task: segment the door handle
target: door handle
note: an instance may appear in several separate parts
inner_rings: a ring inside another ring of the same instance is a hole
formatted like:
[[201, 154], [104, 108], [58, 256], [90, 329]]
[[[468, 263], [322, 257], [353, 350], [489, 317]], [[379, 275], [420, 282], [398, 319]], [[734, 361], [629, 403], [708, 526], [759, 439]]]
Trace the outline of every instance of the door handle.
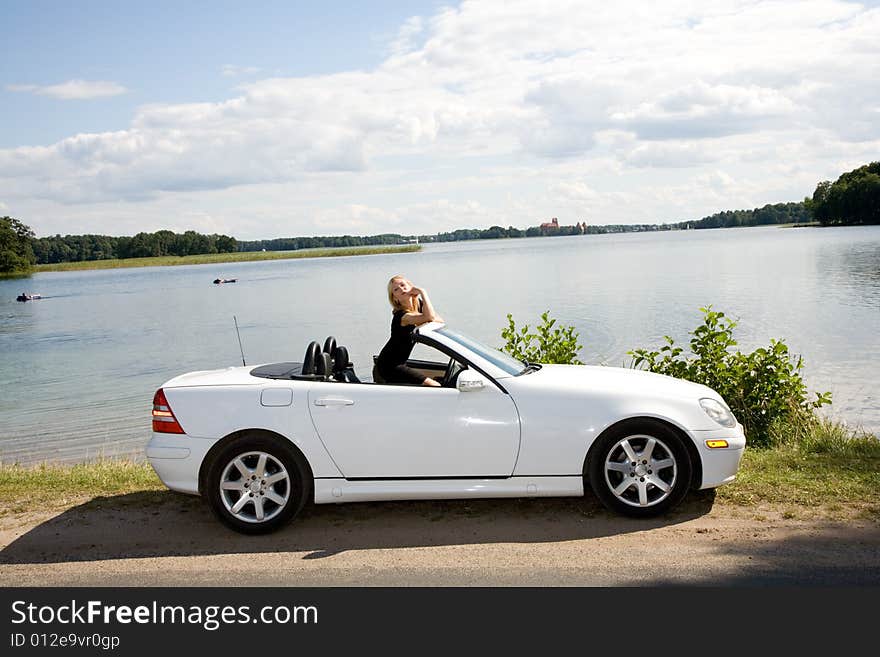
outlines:
[[353, 405], [354, 401], [349, 399], [335, 398], [319, 398], [314, 401], [315, 406], [344, 406]]

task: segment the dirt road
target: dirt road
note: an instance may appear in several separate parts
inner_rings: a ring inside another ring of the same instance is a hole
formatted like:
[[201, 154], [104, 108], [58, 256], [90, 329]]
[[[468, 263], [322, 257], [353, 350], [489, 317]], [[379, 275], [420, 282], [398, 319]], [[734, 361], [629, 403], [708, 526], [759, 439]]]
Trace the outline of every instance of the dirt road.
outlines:
[[835, 585], [880, 585], [880, 523], [855, 517], [845, 521], [822, 520], [819, 513], [791, 513], [780, 508], [748, 508], [714, 504], [711, 493], [700, 496], [673, 515], [646, 522], [608, 515], [594, 499], [551, 499], [373, 503], [310, 507], [299, 520], [273, 535], [252, 537], [237, 535], [221, 526], [198, 499], [171, 493], [140, 493], [109, 498], [98, 498], [55, 513], [7, 515], [0, 520], [0, 586], [268, 586], [478, 586]]

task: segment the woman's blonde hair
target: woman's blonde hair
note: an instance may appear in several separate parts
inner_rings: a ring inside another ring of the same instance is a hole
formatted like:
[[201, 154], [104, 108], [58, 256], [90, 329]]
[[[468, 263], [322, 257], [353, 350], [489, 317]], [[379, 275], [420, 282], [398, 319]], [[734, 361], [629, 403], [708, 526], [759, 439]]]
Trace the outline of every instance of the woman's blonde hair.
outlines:
[[412, 298], [409, 299], [409, 307], [402, 307], [395, 299], [392, 292], [394, 281], [399, 279], [409, 282], [407, 278], [403, 275], [399, 274], [391, 277], [388, 282], [387, 287], [388, 300], [394, 310], [402, 310], [406, 312], [410, 312], [414, 310], [414, 303]]

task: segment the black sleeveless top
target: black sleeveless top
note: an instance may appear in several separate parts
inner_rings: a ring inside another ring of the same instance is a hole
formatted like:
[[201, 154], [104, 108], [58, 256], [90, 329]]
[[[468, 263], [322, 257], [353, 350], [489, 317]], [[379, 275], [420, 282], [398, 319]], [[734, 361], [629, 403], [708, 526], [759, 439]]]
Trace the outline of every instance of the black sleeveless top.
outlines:
[[406, 311], [398, 310], [393, 313], [391, 324], [391, 336], [380, 352], [376, 363], [381, 373], [386, 372], [398, 365], [405, 364], [413, 349], [412, 334], [416, 325], [402, 325], [401, 320]]

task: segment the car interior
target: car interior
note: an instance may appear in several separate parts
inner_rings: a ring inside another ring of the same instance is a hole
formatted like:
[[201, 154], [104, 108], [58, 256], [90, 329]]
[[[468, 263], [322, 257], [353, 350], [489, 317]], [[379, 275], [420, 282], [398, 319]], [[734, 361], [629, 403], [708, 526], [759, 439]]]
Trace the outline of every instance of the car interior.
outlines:
[[[338, 344], [334, 336], [327, 336], [322, 347], [318, 341], [312, 341], [308, 345], [302, 362], [284, 362], [260, 366], [251, 371], [252, 375], [264, 378], [333, 381], [345, 383], [379, 384], [386, 385], [413, 385], [411, 384], [391, 384], [382, 380], [375, 367], [376, 356], [373, 357], [374, 363], [372, 381], [360, 379], [355, 372], [346, 347]], [[442, 387], [455, 387], [458, 376], [468, 366], [432, 347], [416, 343], [415, 356], [406, 361], [408, 365], [426, 377], [430, 377], [441, 383]], [[435, 360], [444, 358], [446, 362]]]

